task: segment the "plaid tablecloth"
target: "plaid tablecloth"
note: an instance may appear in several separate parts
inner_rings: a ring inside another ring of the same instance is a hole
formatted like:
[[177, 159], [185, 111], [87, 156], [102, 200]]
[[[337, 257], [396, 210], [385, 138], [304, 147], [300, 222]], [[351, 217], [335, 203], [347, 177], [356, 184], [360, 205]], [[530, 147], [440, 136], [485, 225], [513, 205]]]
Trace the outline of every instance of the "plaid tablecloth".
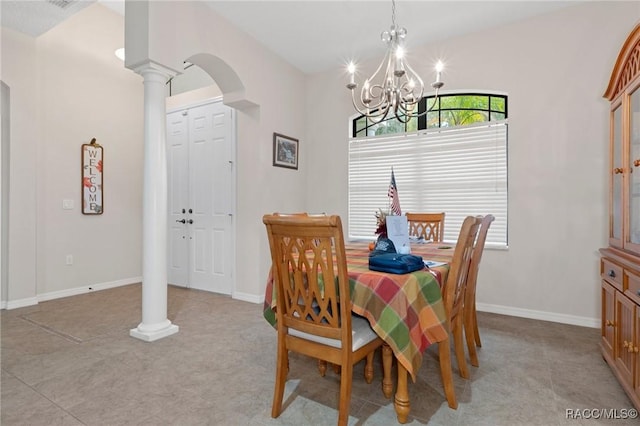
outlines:
[[[415, 376], [421, 365], [423, 353], [430, 344], [444, 340], [447, 336], [446, 317], [440, 286], [445, 281], [449, 269], [448, 264], [401, 275], [368, 270], [369, 244], [361, 243], [348, 243], [346, 247], [347, 260], [353, 312], [367, 318], [375, 332], [392, 348], [397, 360], [406, 368], [415, 382]], [[443, 244], [412, 244], [412, 254], [421, 255], [425, 259], [448, 262], [453, 254], [453, 248]], [[274, 293], [273, 278], [270, 272], [265, 293], [264, 316], [270, 324], [275, 325], [277, 316], [274, 311], [276, 300]]]

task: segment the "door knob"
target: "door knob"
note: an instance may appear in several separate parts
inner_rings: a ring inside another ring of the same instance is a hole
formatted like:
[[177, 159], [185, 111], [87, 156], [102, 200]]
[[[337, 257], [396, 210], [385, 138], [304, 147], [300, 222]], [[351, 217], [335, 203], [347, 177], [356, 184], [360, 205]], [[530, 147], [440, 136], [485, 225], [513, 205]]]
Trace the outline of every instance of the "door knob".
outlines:
[[182, 223], [185, 224], [186, 222], [186, 220], [184, 219], [180, 220], [176, 220], [176, 222]]
[[192, 224], [194, 222], [192, 221], [194, 220], [191, 219], [187, 220], [188, 225], [189, 224]]

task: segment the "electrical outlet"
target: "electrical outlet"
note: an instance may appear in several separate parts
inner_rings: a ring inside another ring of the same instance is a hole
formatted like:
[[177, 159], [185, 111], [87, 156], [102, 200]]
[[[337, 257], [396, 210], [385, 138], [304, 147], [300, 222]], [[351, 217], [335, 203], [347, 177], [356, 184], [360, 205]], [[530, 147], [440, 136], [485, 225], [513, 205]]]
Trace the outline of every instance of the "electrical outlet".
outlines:
[[73, 265], [73, 255], [70, 254], [66, 256], [66, 265]]
[[72, 210], [74, 207], [74, 200], [72, 199], [63, 199], [63, 209], [68, 210]]

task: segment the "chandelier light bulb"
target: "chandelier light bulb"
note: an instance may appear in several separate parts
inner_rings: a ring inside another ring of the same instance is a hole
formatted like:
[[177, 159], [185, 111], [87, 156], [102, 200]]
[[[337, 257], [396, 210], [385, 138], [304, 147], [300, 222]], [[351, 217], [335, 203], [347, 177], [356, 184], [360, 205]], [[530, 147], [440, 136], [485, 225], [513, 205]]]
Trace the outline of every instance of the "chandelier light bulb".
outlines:
[[348, 85], [347, 83], [347, 88], [351, 90], [355, 89], [358, 86], [355, 82], [355, 64], [351, 61], [348, 65], [347, 69], [350, 75], [350, 79]]
[[444, 68], [444, 63], [443, 65], [442, 61], [438, 61], [436, 64], [435, 68], [436, 72], [436, 82], [434, 83], [438, 84], [441, 83], [441, 74]]
[[398, 59], [402, 59], [404, 56], [404, 49], [400, 46], [398, 46], [396, 50], [396, 58]]
[[369, 93], [370, 88], [369, 81], [368, 79], [364, 81], [363, 90], [362, 101], [365, 105], [370, 103], [371, 99]]

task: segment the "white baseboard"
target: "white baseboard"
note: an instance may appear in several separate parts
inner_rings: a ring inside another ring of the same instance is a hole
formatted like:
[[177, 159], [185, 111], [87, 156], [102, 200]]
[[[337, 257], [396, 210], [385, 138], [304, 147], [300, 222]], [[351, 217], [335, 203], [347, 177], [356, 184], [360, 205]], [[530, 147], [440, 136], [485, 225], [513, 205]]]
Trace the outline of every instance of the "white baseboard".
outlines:
[[35, 297], [28, 298], [10, 301], [3, 301], [1, 307], [9, 310], [29, 306], [36, 305], [40, 302], [62, 298], [97, 291], [138, 283], [142, 282], [142, 277], [134, 277], [108, 282], [93, 284], [75, 288], [40, 294]]
[[30, 297], [32, 298], [27, 298], [4, 302], [4, 308], [8, 310], [13, 309], [36, 305], [38, 304], [38, 298], [36, 297]]
[[169, 286], [172, 286], [182, 288], [188, 289], [189, 287], [186, 285], [180, 284], [168, 283]]
[[238, 300], [249, 302], [253, 303], [260, 304], [264, 302], [264, 296], [245, 293], [239, 292], [233, 292], [232, 294], [232, 298]]
[[548, 321], [566, 324], [595, 328], [601, 328], [601, 320], [598, 318], [583, 317], [557, 313], [519, 308], [491, 304], [477, 303], [476, 307], [478, 311], [487, 312], [525, 318]]
[[142, 282], [142, 277], [134, 277], [108, 282], [93, 284], [75, 288], [41, 294], [37, 295], [38, 301], [46, 301], [71, 296], [118, 287], [131, 284]]

